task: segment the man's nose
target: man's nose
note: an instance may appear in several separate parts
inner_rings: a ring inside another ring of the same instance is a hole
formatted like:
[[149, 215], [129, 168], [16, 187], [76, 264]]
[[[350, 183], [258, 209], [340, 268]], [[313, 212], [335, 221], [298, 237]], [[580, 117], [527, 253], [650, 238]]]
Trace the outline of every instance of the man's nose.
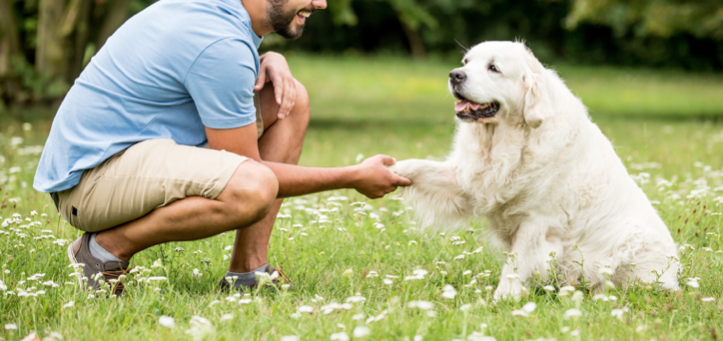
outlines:
[[456, 70], [451, 71], [449, 75], [450, 81], [453, 85], [458, 85], [464, 82], [465, 81], [467, 77], [465, 72], [464, 71], [459, 69], [454, 69]]
[[313, 0], [312, 2], [312, 6], [318, 9], [326, 9], [327, 7], [327, 1], [325, 0]]

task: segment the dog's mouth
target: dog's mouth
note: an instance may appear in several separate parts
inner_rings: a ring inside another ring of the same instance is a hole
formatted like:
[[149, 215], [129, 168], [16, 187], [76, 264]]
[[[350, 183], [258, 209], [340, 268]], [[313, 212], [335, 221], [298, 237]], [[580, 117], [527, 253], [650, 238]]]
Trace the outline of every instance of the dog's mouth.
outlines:
[[461, 98], [461, 101], [455, 104], [455, 109], [457, 117], [464, 120], [471, 120], [476, 121], [482, 118], [489, 118], [494, 116], [499, 111], [499, 104], [495, 101], [482, 104], [473, 102], [463, 98], [463, 97], [456, 94], [458, 98]]

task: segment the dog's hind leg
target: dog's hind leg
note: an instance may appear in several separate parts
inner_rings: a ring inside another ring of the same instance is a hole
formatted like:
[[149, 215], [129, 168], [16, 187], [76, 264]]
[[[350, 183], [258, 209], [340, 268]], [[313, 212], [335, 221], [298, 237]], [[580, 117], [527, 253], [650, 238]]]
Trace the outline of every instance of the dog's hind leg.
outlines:
[[389, 168], [394, 173], [412, 180], [413, 184], [403, 190], [406, 198], [411, 202], [423, 228], [434, 225], [438, 227], [455, 227], [467, 223], [472, 215], [472, 199], [464, 191], [457, 181], [457, 175], [454, 166], [448, 162], [438, 162], [427, 160], [410, 159], [398, 162]]
[[523, 284], [533, 277], [539, 276], [540, 280], [545, 281], [549, 280], [549, 270], [554, 256], [556, 258], [562, 255], [563, 247], [560, 238], [549, 232], [550, 221], [544, 218], [528, 219], [519, 225], [520, 226], [515, 234], [507, 261], [503, 268], [500, 283], [494, 295], [495, 300], [508, 298], [519, 299]]

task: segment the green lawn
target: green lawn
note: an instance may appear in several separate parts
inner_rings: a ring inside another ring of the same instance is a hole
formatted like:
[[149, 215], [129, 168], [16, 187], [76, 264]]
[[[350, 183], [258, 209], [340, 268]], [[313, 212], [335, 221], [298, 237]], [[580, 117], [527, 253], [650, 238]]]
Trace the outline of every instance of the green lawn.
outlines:
[[[304, 340], [330, 340], [335, 333], [346, 333], [351, 340], [365, 325], [371, 333], [360, 340], [483, 340], [482, 334], [501, 340], [555, 339], [560, 340], [712, 340], [723, 335], [723, 248], [720, 237], [723, 190], [723, 76], [645, 70], [567, 66], [555, 66], [571, 88], [590, 108], [591, 116], [614, 143], [619, 154], [655, 205], [680, 246], [691, 245], [682, 252], [681, 292], [668, 294], [647, 286], [607, 292], [618, 300], [596, 300], [584, 289], [580, 300], [537, 289], [519, 302], [491, 303], [492, 287], [496, 286], [503, 258], [501, 251], [486, 246], [484, 221], [471, 223], [470, 228], [443, 235], [433, 232], [419, 233], [414, 227], [413, 214], [401, 201], [390, 198], [370, 202], [352, 191], [340, 191], [287, 200], [270, 243], [271, 263], [281, 265], [294, 281], [297, 289], [291, 292], [266, 290], [241, 298], [218, 292], [216, 284], [225, 271], [234, 234], [230, 233], [197, 242], [167, 244], [144, 251], [131, 264], [140, 270], [122, 298], [89, 298], [89, 293], [65, 282], [72, 282], [63, 244], [78, 237], [80, 233], [59, 219], [48, 196], [33, 191], [31, 185], [39, 153], [50, 126], [51, 110], [28, 110], [0, 115], [0, 281], [0, 340], [18, 340], [35, 330], [42, 336], [61, 334], [64, 340], [87, 339], [137, 340], [142, 339], [277, 340], [294, 334]], [[304, 165], [335, 166], [355, 164], [358, 155], [389, 154], [397, 158], [424, 157], [442, 158], [449, 150], [454, 129], [453, 100], [446, 92], [446, 74], [457, 65], [443, 62], [416, 62], [393, 58], [330, 57], [302, 55], [288, 57], [293, 71], [311, 93], [313, 117], [301, 161]], [[326, 314], [322, 308], [354, 296], [366, 298]], [[528, 317], [511, 315], [529, 301], [538, 305]], [[159, 316], [170, 316], [176, 321], [173, 329], [159, 325]], [[449, 284], [458, 292], [453, 299], [442, 298], [443, 287]], [[404, 280], [419, 268], [428, 272], [421, 280]], [[409, 305], [412, 301], [432, 302], [430, 311]], [[151, 276], [165, 276], [169, 280], [147, 283], [139, 280]], [[700, 277], [698, 289], [687, 285], [688, 277]], [[565, 319], [566, 311], [580, 309], [582, 316]], [[620, 319], [610, 314], [615, 309], [627, 309]], [[310, 306], [313, 313], [298, 312], [300, 306]], [[322, 214], [330, 221], [318, 223]], [[203, 275], [192, 276], [195, 268]]]

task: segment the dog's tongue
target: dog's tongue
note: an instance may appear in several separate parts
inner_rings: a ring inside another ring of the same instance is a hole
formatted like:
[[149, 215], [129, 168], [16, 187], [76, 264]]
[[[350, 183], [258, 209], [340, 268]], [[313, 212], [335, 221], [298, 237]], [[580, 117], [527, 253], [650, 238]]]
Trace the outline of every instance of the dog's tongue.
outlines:
[[482, 105], [465, 100], [461, 101], [456, 103], [455, 106], [455, 111], [459, 113], [462, 112], [466, 112], [468, 107], [472, 110], [477, 110]]

